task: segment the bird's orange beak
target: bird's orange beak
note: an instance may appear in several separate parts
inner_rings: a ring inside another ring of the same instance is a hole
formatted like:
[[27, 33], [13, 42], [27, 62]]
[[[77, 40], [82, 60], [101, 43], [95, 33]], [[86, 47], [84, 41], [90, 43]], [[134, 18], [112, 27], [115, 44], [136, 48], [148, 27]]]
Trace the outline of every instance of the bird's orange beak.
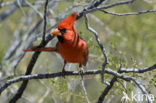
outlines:
[[56, 29], [52, 31], [52, 34], [57, 36], [61, 36], [61, 34], [59, 30], [57, 29]]

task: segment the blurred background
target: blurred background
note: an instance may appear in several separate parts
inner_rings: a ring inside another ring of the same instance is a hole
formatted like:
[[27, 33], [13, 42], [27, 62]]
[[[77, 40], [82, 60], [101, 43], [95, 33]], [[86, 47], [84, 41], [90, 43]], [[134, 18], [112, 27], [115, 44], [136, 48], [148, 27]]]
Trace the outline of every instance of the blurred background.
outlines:
[[[156, 15], [155, 13], [149, 13], [142, 15], [118, 16], [102, 13], [104, 12], [96, 11], [88, 14], [90, 26], [95, 29], [98, 33], [99, 37], [105, 48], [108, 55], [109, 63], [106, 67], [117, 71], [120, 66], [120, 60], [123, 67], [128, 68], [143, 68], [151, 65], [156, 62], [156, 19], [155, 21]], [[44, 0], [0, 0], [0, 70], [0, 78], [11, 78], [25, 74], [26, 69], [31, 58], [33, 53], [24, 53], [21, 49], [28, 48], [38, 45], [41, 42], [43, 30], [43, 24]], [[29, 84], [22, 97], [17, 103], [86, 103], [85, 93], [83, 92], [81, 84], [81, 76], [72, 76], [70, 77], [65, 77], [65, 79], [61, 77], [41, 80], [33, 80], [29, 81]], [[97, 0], [49, 0], [48, 8], [47, 23], [47, 34], [51, 32], [55, 28], [57, 23], [59, 23], [61, 19], [74, 12], [79, 12], [92, 3]], [[89, 49], [89, 60], [86, 67], [84, 67], [84, 70], [92, 70], [101, 69], [102, 63], [104, 62], [104, 58], [102, 53], [97, 43], [93, 34], [86, 29], [84, 16], [77, 21], [75, 26], [80, 36], [87, 42]], [[42, 52], [37, 61], [33, 70], [33, 74], [40, 73], [49, 73], [58, 72], [62, 71], [63, 61], [59, 55], [55, 53], [48, 53]], [[136, 0], [131, 4], [127, 4], [114, 7], [105, 10], [107, 11], [121, 13], [136, 12], [146, 10], [156, 9], [156, 0]], [[87, 95], [91, 103], [95, 103], [102, 92], [106, 86], [101, 83], [101, 75], [96, 75], [94, 76], [84, 76], [84, 83], [87, 91]], [[156, 94], [156, 76], [155, 71], [142, 74], [129, 74], [129, 76], [133, 76], [139, 79], [143, 84], [150, 94]], [[125, 90], [122, 85], [117, 81], [114, 86], [107, 96], [105, 102], [106, 103], [114, 103], [115, 100], [117, 103], [121, 103], [121, 98]], [[15, 94], [17, 90], [21, 83], [14, 84], [4, 91], [0, 97], [0, 103], [7, 103], [9, 99]], [[124, 84], [129, 95], [132, 91], [136, 91], [137, 89], [134, 84], [130, 82], [126, 82], [119, 79], [120, 82]], [[68, 64], [65, 69], [75, 71], [79, 70], [78, 64]], [[106, 6], [119, 1], [120, 0], [108, 0], [105, 2], [100, 6]], [[58, 38], [54, 38], [47, 46], [51, 47], [56, 45], [57, 39]], [[111, 75], [105, 74], [105, 80], [110, 81], [112, 77]]]

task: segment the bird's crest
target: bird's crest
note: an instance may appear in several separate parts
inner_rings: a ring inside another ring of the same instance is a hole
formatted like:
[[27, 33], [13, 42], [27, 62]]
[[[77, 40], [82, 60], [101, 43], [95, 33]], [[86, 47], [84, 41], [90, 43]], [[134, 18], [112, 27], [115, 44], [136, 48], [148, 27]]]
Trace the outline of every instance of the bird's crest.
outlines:
[[60, 29], [64, 29], [64, 28], [68, 29], [72, 29], [72, 27], [73, 27], [76, 20], [77, 14], [77, 12], [74, 12], [74, 13], [67, 17], [58, 24], [57, 28]]

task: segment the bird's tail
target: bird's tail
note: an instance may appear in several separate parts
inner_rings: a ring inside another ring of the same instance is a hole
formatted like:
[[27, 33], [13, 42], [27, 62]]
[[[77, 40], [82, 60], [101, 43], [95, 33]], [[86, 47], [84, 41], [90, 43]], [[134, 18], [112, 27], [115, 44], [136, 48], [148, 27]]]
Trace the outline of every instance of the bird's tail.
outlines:
[[24, 49], [22, 50], [25, 52], [34, 52], [32, 51], [39, 52], [43, 51], [46, 52], [56, 52], [57, 48], [56, 50], [56, 47], [53, 47], [49, 48], [51, 47], [46, 48], [42, 48], [32, 47], [34, 48]]

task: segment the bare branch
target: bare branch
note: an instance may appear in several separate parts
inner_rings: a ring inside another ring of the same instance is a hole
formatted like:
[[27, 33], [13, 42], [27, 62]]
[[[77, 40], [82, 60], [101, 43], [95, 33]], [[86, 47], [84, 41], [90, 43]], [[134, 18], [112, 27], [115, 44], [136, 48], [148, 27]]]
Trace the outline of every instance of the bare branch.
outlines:
[[156, 10], [148, 10], [135, 12], [127, 13], [116, 13], [110, 12], [100, 9], [99, 10], [107, 14], [109, 14], [117, 16], [121, 16], [134, 15], [138, 15], [150, 13], [156, 12]]
[[88, 95], [87, 92], [86, 87], [85, 89], [84, 79], [82, 78], [81, 82], [82, 88], [85, 94], [85, 97], [88, 103], [91, 103], [87, 95]]
[[[16, 48], [19, 49], [21, 49], [17, 46], [21, 44], [22, 45], [21, 43], [23, 43], [23, 45], [27, 47], [28, 45], [29, 47], [29, 43], [30, 45], [32, 41], [33, 42], [35, 38], [31, 39], [33, 40], [28, 41], [28, 37], [29, 38], [30, 38], [34, 35], [32, 35], [36, 29], [37, 27], [38, 29], [38, 27], [42, 22], [42, 20], [37, 21], [34, 25], [32, 25], [30, 30], [28, 31], [27, 35], [25, 35], [21, 41], [20, 39], [18, 43], [20, 43], [18, 45], [14, 45], [15, 47], [11, 49], [12, 50], [7, 52], [13, 53], [15, 49], [17, 52], [18, 50], [17, 51]], [[13, 62], [11, 64], [7, 71], [8, 72], [9, 72], [14, 69], [15, 72], [16, 67], [24, 56], [25, 54], [25, 53], [20, 51], [20, 52], [17, 53], [16, 51], [16, 55], [8, 60]], [[8, 61], [5, 61], [5, 58], [3, 62], [4, 62], [4, 63]], [[27, 40], [27, 43], [24, 42], [26, 42]]]
[[[20, 86], [17, 92], [12, 98], [9, 102], [12, 103], [13, 101], [13, 103], [17, 101], [22, 95], [26, 87], [27, 87], [28, 81], [23, 81], [22, 85]], [[25, 74], [26, 75], [31, 74], [33, 68], [40, 53], [41, 52], [35, 52], [33, 56], [32, 57], [31, 62], [30, 60], [29, 64], [27, 68], [27, 70]], [[53, 37], [50, 33], [48, 36], [47, 34], [45, 41], [42, 40], [42, 41], [38, 47], [45, 47], [45, 46], [48, 42], [54, 38], [54, 35]], [[27, 48], [30, 46], [28, 45], [24, 46]], [[55, 2], [54, 0], [54, 4], [58, 4]], [[50, 30], [49, 28], [47, 31], [46, 29], [46, 32]], [[52, 29], [54, 26], [56, 25], [52, 26]], [[41, 22], [43, 20], [42, 18]], [[28, 35], [27, 35], [28, 37], [30, 36]]]
[[148, 103], [153, 103], [146, 90], [144, 87], [136, 78], [132, 77], [131, 78], [131, 79], [138, 87], [142, 92], [145, 96], [146, 94], [147, 100], [148, 98]]
[[0, 22], [4, 20], [5, 19], [14, 12], [17, 8], [17, 6], [16, 5], [12, 5], [11, 7], [6, 10], [2, 13], [0, 15]]
[[[107, 5], [103, 7], [97, 7], [103, 2], [107, 0], [97, 0], [96, 2], [87, 7], [87, 9], [82, 10], [77, 17], [77, 19], [81, 18], [84, 14], [85, 13], [87, 13], [95, 11], [99, 9], [105, 9], [120, 5], [131, 3], [135, 0], [130, 0], [117, 2], [109, 5]], [[18, 6], [16, 1], [13, 3], [9, 3], [11, 4], [15, 4], [11, 6], [13, 7], [9, 9], [7, 10], [10, 12], [12, 12], [10, 13], [5, 14], [4, 16], [4, 14], [2, 15], [1, 13], [0, 18], [0, 22], [8, 16], [15, 10], [16, 9], [11, 9], [14, 7], [17, 8]], [[42, 4], [44, 2], [41, 2], [37, 3], [33, 3], [32, 2], [31, 7], [34, 7], [32, 5]], [[30, 6], [30, 4], [25, 4], [21, 3], [22, 8], [23, 7], [26, 6]], [[38, 14], [42, 17], [40, 14], [40, 13]], [[35, 8], [34, 10], [36, 10]]]
[[[0, 15], [0, 22], [4, 20], [13, 13], [16, 9], [20, 7], [21, 8], [22, 7], [26, 7], [30, 6], [33, 7], [33, 5], [40, 5], [44, 3], [42, 0], [42, 2], [40, 1], [35, 2], [31, 4], [32, 3], [26, 2], [27, 0], [20, 0], [18, 3], [18, 0], [15, 1], [11, 2], [8, 2], [2, 3], [1, 2], [0, 7], [8, 6], [6, 5], [11, 5], [11, 7], [6, 10], [2, 13]], [[24, 4], [24, 1], [27, 3], [28, 4]], [[20, 1], [20, 5], [19, 7], [19, 3]], [[36, 8], [35, 10], [37, 10]]]
[[77, 19], [81, 18], [85, 13], [86, 15], [86, 12], [93, 9], [97, 7], [102, 3], [107, 0], [97, 0], [96, 2], [90, 5], [85, 9], [84, 9], [80, 12], [79, 13], [77, 17]]
[[48, 0], [46, 0], [44, 10], [44, 24], [43, 33], [42, 40], [45, 41], [46, 28], [47, 23], [47, 19], [46, 15], [47, 17], [47, 12]]
[[125, 1], [121, 1], [113, 3], [114, 4], [107, 5], [103, 7], [98, 7], [98, 9], [106, 9], [111, 8], [117, 6], [127, 4], [132, 3], [136, 0], [129, 0]]
[[41, 14], [37, 9], [38, 8], [36, 8], [30, 3], [26, 0], [25, 0], [26, 4], [30, 6], [40, 17], [42, 20], [43, 18], [42, 12]]
[[[156, 64], [153, 65], [143, 69], [133, 69], [121, 68], [121, 66], [118, 72], [119, 73], [124, 73], [122, 72], [128, 73], [132, 72], [143, 73], [148, 71], [152, 71], [152, 70], [156, 69]], [[107, 86], [104, 90], [100, 96], [98, 100], [98, 103], [102, 103], [104, 100], [106, 96], [110, 90], [112, 88], [114, 84], [117, 80], [117, 76], [114, 76], [110, 82], [110, 85], [107, 85]], [[145, 93], [145, 91], [144, 86], [143, 88], [142, 86], [141, 83], [138, 87], [140, 88], [141, 86], [143, 89], [142, 92]], [[139, 84], [138, 81], [134, 81], [136, 83], [137, 82], [137, 86]], [[133, 79], [135, 78], [130, 78]], [[147, 92], [146, 93], [147, 95]]]
[[110, 85], [107, 85], [107, 86], [99, 97], [98, 101], [96, 102], [98, 103], [102, 103], [104, 101], [105, 97], [113, 86], [116, 81], [117, 81], [117, 77], [115, 75], [110, 82]]
[[[11, 59], [11, 57], [19, 47], [21, 45], [22, 41], [21, 39], [25, 33], [24, 33], [28, 28], [30, 24], [30, 22], [31, 24], [34, 16], [35, 16], [35, 12], [33, 12], [31, 11], [33, 10], [29, 11], [29, 14], [32, 16], [28, 17], [23, 16], [20, 21], [22, 23], [19, 25], [18, 25], [14, 33], [15, 38], [16, 39], [12, 41], [14, 42], [10, 44], [12, 44], [7, 51], [7, 52], [3, 60], [4, 61], [8, 60], [10, 57]], [[21, 25], [22, 24], [24, 24], [24, 27], [23, 28], [19, 30], [19, 29]], [[30, 28], [35, 28], [33, 26]], [[28, 33], [29, 35], [29, 30]], [[36, 26], [35, 27], [36, 29]]]
[[[84, 9], [82, 13], [81, 11], [80, 14], [77, 18], [80, 18], [78, 17], [84, 15], [85, 12], [85, 14], [96, 11], [97, 10], [106, 9], [110, 8], [121, 5], [132, 3], [135, 1], [133, 0], [129, 0], [125, 1], [122, 1], [116, 2], [112, 4], [100, 7], [94, 6], [96, 7]], [[103, 0], [105, 1], [107, 0]]]
[[38, 81], [46, 88], [46, 91], [42, 97], [42, 98], [39, 99], [38, 103], [44, 103], [44, 101], [49, 94], [51, 89], [52, 88], [50, 88], [41, 80]]
[[152, 71], [152, 70], [156, 69], [156, 64], [153, 65], [149, 67], [137, 69], [138, 68], [130, 68], [132, 69], [125, 68], [121, 68], [121, 73], [131, 73], [129, 72], [138, 73], [143, 73], [148, 71]]
[[[64, 73], [66, 74], [62, 74], [62, 72], [49, 74], [37, 74], [22, 76], [18, 77], [14, 79], [9, 80], [4, 84], [0, 87], [0, 93], [4, 92], [2, 91], [4, 90], [9, 86], [14, 83], [27, 80], [36, 79], [40, 79], [51, 78], [60, 77], [64, 75], [67, 76], [77, 76], [75, 75], [79, 76], [79, 72], [77, 71], [71, 71], [69, 72]], [[140, 89], [143, 93], [144, 94], [147, 96], [148, 100], [149, 103], [152, 103], [145, 89], [136, 79], [137, 78], [121, 75], [121, 74], [116, 72], [111, 69], [105, 69], [105, 72], [109, 74], [114, 75], [113, 79], [111, 80], [110, 85], [108, 85], [103, 93], [99, 98], [99, 99], [98, 103], [103, 103], [99, 101], [103, 101], [104, 99], [104, 98], [108, 92], [112, 87], [114, 83], [117, 79], [118, 78], [122, 79], [126, 81], [133, 81]], [[82, 75], [91, 75], [100, 74], [104, 71], [100, 70], [89, 70], [84, 72], [83, 71]], [[148, 67], [144, 69], [144, 72], [149, 71], [153, 71], [151, 70], [156, 69], [156, 64], [155, 64], [152, 66]], [[122, 71], [122, 68], [121, 69]]]
[[[54, 73], [48, 74], [50, 73], [44, 74], [39, 74], [27, 75], [18, 77], [14, 79], [9, 80], [4, 84], [0, 87], [0, 93], [2, 93], [2, 91], [12, 84], [18, 82], [27, 80], [36, 79], [44, 79], [49, 78], [62, 77], [63, 75], [68, 76], [77, 76], [81, 75], [79, 73], [79, 71], [67, 71], [67, 73], [66, 71], [64, 75], [62, 72]], [[126, 81], [132, 81], [136, 82], [134, 78], [135, 77], [126, 76], [119, 74], [121, 73], [116, 72], [111, 69], [107, 68], [109, 69], [105, 69], [105, 73], [110, 74], [118, 78], [122, 79]], [[88, 75], [93, 75], [100, 74], [104, 71], [100, 70], [87, 70], [89, 71], [84, 71], [82, 74], [83, 76]]]
[[[88, 97], [87, 91], [85, 86], [84, 79], [83, 75], [80, 74], [81, 78], [81, 85], [85, 95], [85, 97], [88, 103], [91, 103]], [[83, 70], [85, 69], [81, 68], [82, 71], [85, 71]]]
[[[149, 96], [145, 88], [144, 87], [136, 78], [133, 77], [126, 77], [126, 79], [124, 78], [124, 80], [126, 80], [126, 81], [133, 81], [136, 85], [142, 92], [143, 94], [146, 95], [147, 98], [148, 99], [148, 103], [152, 103], [152, 101], [151, 98]], [[104, 92], [100, 96], [97, 103], [102, 103], [104, 101], [105, 96], [106, 96], [110, 89], [113, 87], [114, 83], [117, 81], [117, 76], [115, 74], [112, 80], [111, 80], [110, 85], [109, 85], [105, 88]], [[120, 79], [123, 79], [123, 78], [120, 78]], [[126, 79], [127, 79], [127, 80]]]
[[0, 8], [1, 8], [5, 6], [12, 5], [17, 1], [10, 1], [8, 2], [0, 3]]
[[[22, 95], [28, 83], [28, 80], [24, 81], [23, 81], [22, 85], [21, 85], [16, 94], [10, 101], [10, 103], [13, 103], [17, 101]], [[35, 52], [32, 57], [32, 59], [31, 59], [27, 68], [27, 70], [25, 74], [26, 75], [31, 74], [33, 68], [37, 60], [40, 53], [41, 52]], [[46, 46], [47, 43], [52, 39], [53, 39], [54, 36], [50, 35], [48, 35], [45, 40], [45, 42], [41, 42], [39, 46], [39, 47], [43, 47]]]
[[108, 85], [110, 85], [104, 81], [104, 76], [105, 68], [108, 63], [108, 59], [106, 51], [104, 47], [103, 46], [103, 45], [100, 40], [98, 36], [98, 34], [94, 29], [90, 27], [88, 23], [88, 19], [86, 15], [84, 15], [85, 19], [86, 27], [89, 31], [93, 33], [100, 48], [104, 56], [105, 60], [102, 66], [102, 72], [103, 70], [102, 77], [102, 82], [103, 82]]
[[[117, 81], [117, 77], [115, 75], [110, 82], [110, 85], [107, 85], [107, 86], [101, 94], [98, 99], [97, 103], [102, 103], [104, 100], [106, 96], [113, 86], [116, 81]], [[120, 67], [118, 71], [119, 74], [122, 66], [121, 61], [120, 60]]]
[[[68, 72], [64, 72], [66, 73], [64, 74], [61, 72], [49, 74], [50, 73], [44, 74], [39, 74], [27, 75], [18, 77], [14, 79], [8, 80], [5, 84], [0, 87], [0, 93], [1, 95], [2, 91], [12, 84], [17, 82], [29, 80], [34, 79], [42, 79], [51, 78], [60, 77], [64, 75], [66, 76], [78, 76], [80, 75], [79, 71], [66, 71]], [[105, 72], [109, 74], [113, 75], [119, 78], [121, 78], [127, 81], [128, 81], [130, 80], [128, 76], [124, 76], [110, 69], [105, 69]], [[101, 74], [102, 72], [102, 70], [87, 70], [89, 71], [85, 71], [81, 74], [84, 75], [92, 75]]]
[[[0, 3], [0, 8], [7, 6], [13, 5], [17, 5], [17, 0], [16, 1], [12, 1]], [[30, 4], [35, 6], [38, 5], [41, 5], [45, 2], [43, 1], [37, 1], [32, 3]], [[28, 7], [30, 5], [22, 3], [21, 6], [22, 7]], [[25, 1], [24, 0], [24, 2], [25, 2]]]

